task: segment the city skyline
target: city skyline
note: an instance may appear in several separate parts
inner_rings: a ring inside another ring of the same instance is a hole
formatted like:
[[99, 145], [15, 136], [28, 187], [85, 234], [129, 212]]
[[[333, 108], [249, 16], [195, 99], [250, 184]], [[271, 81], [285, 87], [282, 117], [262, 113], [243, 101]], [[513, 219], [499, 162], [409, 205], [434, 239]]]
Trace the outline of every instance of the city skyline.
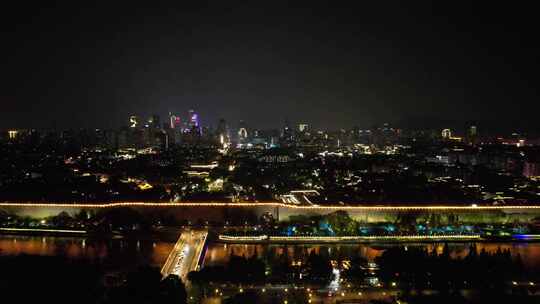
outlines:
[[[363, 130], [373, 130], [388, 127], [398, 130], [439, 132], [466, 136], [470, 132], [470, 128], [480, 128], [482, 137], [503, 137], [508, 136], [526, 138], [535, 138], [540, 135], [540, 130], [524, 127], [522, 125], [502, 126], [494, 120], [486, 120], [482, 121], [476, 120], [443, 120], [437, 121], [426, 118], [420, 121], [416, 120], [393, 122], [381, 121], [370, 124], [357, 124], [345, 126], [336, 125], [324, 127], [314, 124], [310, 121], [302, 120], [292, 121], [286, 118], [282, 119], [277, 119], [271, 124], [261, 128], [254, 120], [241, 119], [237, 121], [231, 121], [223, 117], [215, 120], [204, 117], [205, 113], [201, 113], [193, 109], [181, 111], [169, 111], [166, 115], [162, 113], [144, 114], [138, 113], [130, 115], [108, 127], [100, 126], [85, 127], [81, 125], [75, 126], [58, 126], [55, 121], [51, 125], [44, 127], [32, 127], [28, 125], [17, 127], [0, 128], [0, 132], [14, 132], [18, 130], [49, 130], [53, 131], [82, 130], [112, 130], [124, 128], [144, 128], [175, 129], [187, 131], [195, 126], [201, 131], [205, 129], [212, 132], [224, 127], [230, 132], [236, 133], [239, 129], [246, 129], [252, 131], [277, 131], [289, 127], [295, 132], [303, 132], [306, 127], [312, 132], [329, 132]], [[448, 134], [443, 134], [442, 138], [449, 138]]]
[[14, 29], [6, 38], [6, 45], [13, 46], [2, 50], [3, 63], [0, 128], [93, 127], [119, 127], [126, 117], [138, 113], [164, 113], [193, 108], [205, 114], [205, 123], [209, 124], [223, 117], [229, 121], [245, 121], [257, 128], [267, 128], [284, 119], [308, 122], [321, 128], [368, 127], [383, 121], [398, 125], [421, 124], [445, 126], [445, 121], [482, 121], [485, 128], [498, 128], [510, 131], [523, 130], [539, 132], [534, 120], [539, 111], [538, 92], [533, 84], [537, 82], [538, 45], [533, 39], [533, 24], [526, 9], [492, 5], [487, 7], [477, 4], [464, 8], [459, 5], [437, 4], [390, 5], [364, 4], [353, 10], [322, 3], [306, 8], [299, 4], [254, 6], [247, 4], [204, 3], [170, 8], [141, 8], [116, 5], [86, 7], [68, 6], [21, 8], [14, 4], [6, 9], [5, 23]]

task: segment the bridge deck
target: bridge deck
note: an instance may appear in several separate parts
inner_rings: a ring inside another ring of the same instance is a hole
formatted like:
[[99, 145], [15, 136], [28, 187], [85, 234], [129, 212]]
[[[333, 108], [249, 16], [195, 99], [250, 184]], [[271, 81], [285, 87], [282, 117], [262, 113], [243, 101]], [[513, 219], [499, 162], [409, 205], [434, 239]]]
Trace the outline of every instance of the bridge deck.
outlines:
[[198, 269], [201, 258], [208, 234], [208, 230], [185, 230], [180, 236], [178, 240], [169, 255], [161, 270], [162, 275], [165, 277], [171, 274], [178, 275], [184, 282], [187, 278], [187, 274], [190, 272]]

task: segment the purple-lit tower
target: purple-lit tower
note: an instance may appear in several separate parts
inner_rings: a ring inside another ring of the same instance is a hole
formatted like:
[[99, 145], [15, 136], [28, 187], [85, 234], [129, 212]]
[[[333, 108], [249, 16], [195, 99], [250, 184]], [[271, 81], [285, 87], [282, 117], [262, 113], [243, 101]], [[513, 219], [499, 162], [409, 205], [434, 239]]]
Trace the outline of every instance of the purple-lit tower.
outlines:
[[186, 121], [186, 130], [188, 130], [188, 132], [194, 132], [199, 133], [201, 132], [199, 116], [194, 110], [189, 110], [188, 113], [188, 118]]
[[189, 110], [189, 117], [188, 122], [189, 120], [189, 125], [188, 125], [190, 129], [194, 127], [197, 128], [200, 126], [199, 121], [199, 117], [197, 113], [193, 110]]

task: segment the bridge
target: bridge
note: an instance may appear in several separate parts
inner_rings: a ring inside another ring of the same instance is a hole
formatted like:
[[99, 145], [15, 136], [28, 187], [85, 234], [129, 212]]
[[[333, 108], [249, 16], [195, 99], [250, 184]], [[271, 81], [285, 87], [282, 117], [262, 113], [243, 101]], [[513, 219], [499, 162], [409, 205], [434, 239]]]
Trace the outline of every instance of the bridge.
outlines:
[[202, 255], [205, 247], [208, 234], [208, 230], [193, 230], [189, 229], [183, 231], [169, 255], [161, 270], [162, 277], [165, 277], [171, 274], [177, 275], [185, 282], [187, 278], [187, 274], [192, 271], [198, 270], [200, 265]]

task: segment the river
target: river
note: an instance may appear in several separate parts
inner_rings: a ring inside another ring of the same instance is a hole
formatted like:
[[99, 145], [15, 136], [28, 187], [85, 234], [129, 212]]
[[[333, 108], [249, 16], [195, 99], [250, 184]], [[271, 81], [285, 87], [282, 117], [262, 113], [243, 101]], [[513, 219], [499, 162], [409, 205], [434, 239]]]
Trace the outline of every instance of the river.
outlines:
[[21, 254], [47, 256], [64, 256], [70, 259], [85, 259], [99, 262], [107, 269], [113, 271], [119, 271], [132, 270], [139, 266], [148, 265], [156, 267], [161, 267], [175, 243], [159, 241], [143, 240], [127, 240], [121, 239], [97, 240], [80, 237], [36, 236], [8, 235], [0, 235], [0, 255], [17, 255]]
[[[143, 265], [148, 265], [158, 267], [162, 266], [174, 244], [173, 242], [144, 240], [126, 240], [122, 239], [102, 240], [95, 240], [79, 237], [33, 236], [9, 235], [0, 235], [0, 255], [17, 255], [22, 254], [47, 256], [61, 255], [71, 259], [86, 259], [98, 261], [108, 269], [114, 271], [130, 270]], [[226, 263], [232, 254], [236, 255], [265, 257], [281, 255], [286, 252], [290, 260], [303, 260], [313, 249], [317, 252], [326, 251], [332, 258], [360, 256], [372, 261], [392, 244], [354, 244], [332, 245], [277, 245], [209, 243], [204, 260], [204, 265], [214, 265]], [[508, 248], [514, 257], [519, 254], [528, 269], [533, 269], [540, 272], [540, 243], [485, 242], [476, 242], [478, 251], [484, 249], [489, 252], [494, 252], [500, 248], [504, 250]], [[462, 257], [468, 254], [470, 243], [448, 243], [452, 257]], [[431, 250], [442, 251], [444, 245], [440, 243], [410, 243], [406, 246], [424, 246]]]
[[[265, 257], [282, 255], [286, 253], [290, 261], [295, 260], [304, 260], [313, 250], [317, 253], [323, 251], [329, 255], [333, 259], [359, 256], [371, 261], [382, 254], [386, 248], [399, 245], [387, 243], [357, 244], [325, 245], [272, 245], [250, 244], [231, 244], [213, 243], [209, 245], [205, 259], [205, 265], [216, 265], [225, 263], [231, 255], [238, 255], [248, 257], [255, 255], [259, 257]], [[482, 250], [492, 253], [496, 252], [499, 248], [503, 250], [509, 249], [514, 258], [520, 255], [525, 266], [529, 269], [540, 271], [540, 243], [495, 242], [476, 242], [478, 253]], [[464, 257], [468, 254], [471, 243], [448, 243], [451, 257]], [[406, 243], [398, 246], [419, 247], [427, 247], [428, 251], [436, 250], [439, 254], [443, 252], [444, 243]]]

